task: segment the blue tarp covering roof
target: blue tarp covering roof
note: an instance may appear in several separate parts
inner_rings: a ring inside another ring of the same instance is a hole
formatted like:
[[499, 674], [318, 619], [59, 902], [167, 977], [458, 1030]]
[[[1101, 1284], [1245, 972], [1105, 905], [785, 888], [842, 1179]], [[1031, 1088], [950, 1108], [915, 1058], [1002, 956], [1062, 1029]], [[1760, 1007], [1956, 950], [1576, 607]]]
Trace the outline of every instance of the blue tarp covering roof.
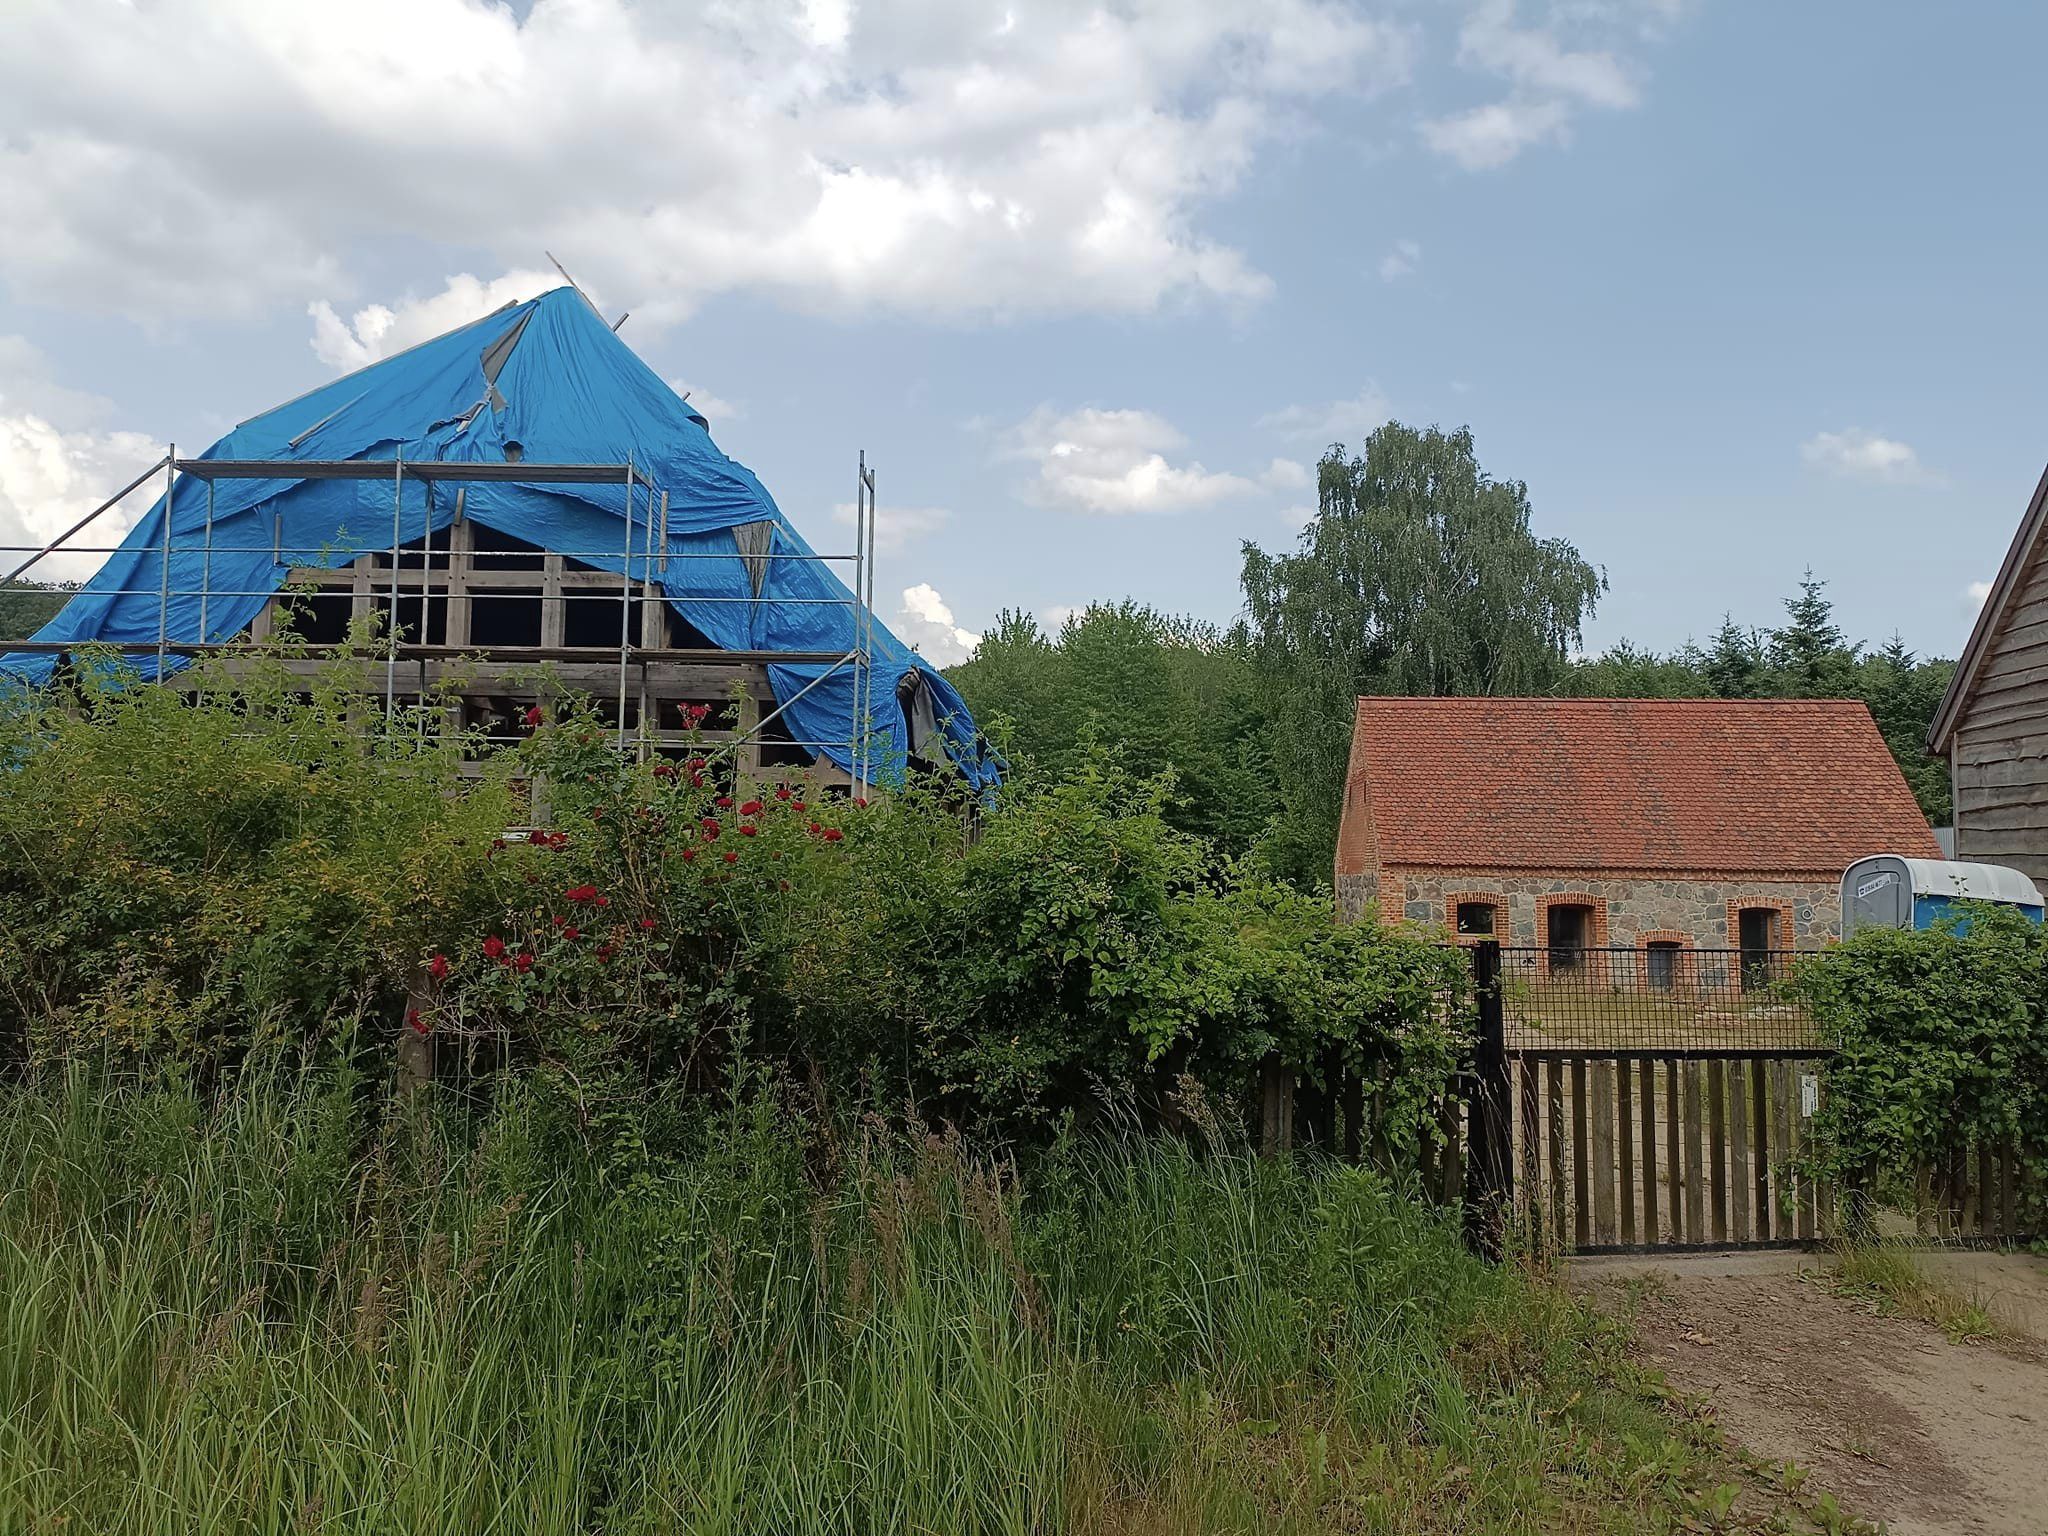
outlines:
[[[812, 555], [758, 479], [713, 444], [705, 421], [612, 332], [573, 288], [560, 288], [418, 345], [244, 422], [201, 456], [207, 460], [527, 462], [541, 464], [632, 464], [668, 497], [667, 549], [673, 557], [651, 577], [677, 611], [720, 649], [849, 652], [855, 645], [853, 594], [824, 561], [782, 558], [757, 564], [758, 592], [733, 530], [751, 524], [749, 552]], [[225, 641], [245, 630], [297, 565], [337, 568], [393, 542], [394, 496], [390, 479], [220, 479], [214, 482], [211, 555], [204, 551], [208, 488], [188, 474], [173, 489], [167, 637], [174, 642]], [[465, 517], [596, 568], [623, 573], [625, 546], [626, 488], [621, 484], [464, 483]], [[940, 756], [929, 742], [911, 743], [898, 695], [921, 687], [949, 756], [977, 788], [996, 782], [997, 759], [981, 747], [967, 709], [947, 681], [878, 623], [871, 641], [874, 774], [885, 783], [900, 779], [907, 752]], [[39, 641], [157, 642], [166, 508], [161, 497], [100, 570], [35, 638]], [[794, 736], [850, 771], [856, 703], [853, 668], [770, 664], [769, 679]], [[453, 521], [455, 485], [405, 480], [397, 535], [412, 541]], [[647, 490], [635, 499], [631, 544], [636, 577], [655, 534]], [[51, 654], [0, 656], [0, 669], [26, 682], [46, 682], [56, 662]], [[154, 655], [135, 659], [144, 677], [155, 674]], [[200, 587], [208, 588], [202, 636]]]

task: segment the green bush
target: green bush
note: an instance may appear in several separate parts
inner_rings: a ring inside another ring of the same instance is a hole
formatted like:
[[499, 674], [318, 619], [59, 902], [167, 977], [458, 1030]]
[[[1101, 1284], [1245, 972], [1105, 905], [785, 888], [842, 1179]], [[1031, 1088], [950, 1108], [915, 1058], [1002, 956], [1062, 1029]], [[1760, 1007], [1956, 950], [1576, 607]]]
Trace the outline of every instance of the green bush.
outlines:
[[[1444, 999], [1463, 974], [1456, 954], [1374, 925], [1338, 926], [1328, 904], [1239, 869], [1164, 820], [1169, 784], [1135, 777], [1093, 752], [1059, 780], [1024, 780], [971, 807], [944, 781], [914, 784], [871, 805], [819, 793], [799, 774], [737, 784], [713, 747], [674, 762], [622, 760], [603, 724], [572, 701], [535, 718], [517, 751], [495, 751], [406, 722], [380, 729], [381, 702], [349, 692], [343, 665], [306, 694], [282, 666], [188, 698], [90, 667], [77, 706], [29, 705], [0, 722], [0, 750], [16, 765], [0, 784], [0, 964], [6, 1021], [35, 1058], [94, 1052], [213, 1068], [270, 1039], [372, 1045], [410, 1029], [454, 1068], [531, 1065], [582, 1085], [593, 1110], [641, 1101], [650, 1083], [706, 1089], [749, 1058], [783, 1066], [829, 1095], [917, 1104], [958, 1124], [1040, 1139], [1069, 1114], [1149, 1124], [1241, 1098], [1256, 1064], [1272, 1056], [1313, 1078], [1340, 1070], [1372, 1078], [1388, 1142], [1414, 1142], [1458, 1055]], [[527, 782], [544, 786], [547, 827], [512, 835]]]
[[1950, 923], [1925, 931], [1869, 929], [1802, 962], [1792, 983], [1835, 1047], [1813, 1133], [1819, 1170], [1850, 1188], [1878, 1189], [1977, 1148], [2015, 1148], [2037, 1194], [2048, 1175], [2048, 932], [2004, 910], [1975, 907], [1964, 924]]

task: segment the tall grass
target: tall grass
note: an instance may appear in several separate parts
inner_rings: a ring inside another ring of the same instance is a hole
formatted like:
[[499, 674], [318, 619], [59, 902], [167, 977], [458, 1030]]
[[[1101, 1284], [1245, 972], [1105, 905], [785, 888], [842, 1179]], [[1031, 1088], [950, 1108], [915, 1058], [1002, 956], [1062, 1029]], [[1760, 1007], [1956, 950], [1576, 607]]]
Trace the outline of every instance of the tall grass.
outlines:
[[1612, 1337], [1554, 1292], [1468, 1260], [1446, 1226], [1357, 1169], [1268, 1162], [1142, 1141], [1063, 1146], [1019, 1173], [948, 1138], [802, 1124], [763, 1096], [708, 1111], [685, 1131], [583, 1119], [535, 1083], [507, 1083], [487, 1115], [379, 1095], [333, 1071], [249, 1082], [208, 1097], [178, 1086], [112, 1088], [81, 1076], [0, 1096], [0, 1531], [940, 1533], [1648, 1529], [1685, 1508], [1689, 1457], [1629, 1388]]

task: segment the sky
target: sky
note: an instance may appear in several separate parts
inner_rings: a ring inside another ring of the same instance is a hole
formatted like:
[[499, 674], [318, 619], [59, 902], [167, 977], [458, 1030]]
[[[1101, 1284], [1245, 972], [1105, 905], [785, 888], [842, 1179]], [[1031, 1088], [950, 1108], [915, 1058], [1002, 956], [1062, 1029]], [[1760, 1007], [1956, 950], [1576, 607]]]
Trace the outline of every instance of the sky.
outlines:
[[1238, 614], [1241, 546], [1290, 547], [1314, 503], [1315, 459], [1386, 421], [1471, 427], [1486, 471], [1527, 484], [1537, 533], [1571, 540], [1611, 581], [1585, 642], [1671, 648], [1737, 622], [1768, 626], [1810, 566], [1852, 637], [1954, 655], [2048, 458], [2048, 325], [2038, 279], [2048, 231], [2035, 61], [2048, 51], [2048, 5], [1702, 0], [539, 0], [510, 6], [467, 0], [0, 0], [0, 543], [40, 543], [176, 443], [193, 452], [245, 417], [383, 354], [556, 283], [552, 251], [648, 361], [709, 417], [719, 445], [756, 471], [816, 547], [846, 549], [857, 453], [875, 466], [882, 510], [877, 607], [935, 662], [958, 661], [1004, 608], [1055, 623], [1081, 604], [1124, 597], [1226, 623]]

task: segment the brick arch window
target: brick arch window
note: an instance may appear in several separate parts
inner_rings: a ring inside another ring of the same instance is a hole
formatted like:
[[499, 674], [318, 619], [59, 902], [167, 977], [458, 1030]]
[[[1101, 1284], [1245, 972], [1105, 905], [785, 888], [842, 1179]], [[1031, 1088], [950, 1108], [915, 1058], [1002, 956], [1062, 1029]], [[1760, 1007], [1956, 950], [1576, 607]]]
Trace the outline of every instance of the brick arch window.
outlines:
[[1503, 896], [1496, 892], [1450, 891], [1444, 897], [1446, 923], [1461, 943], [1476, 943], [1487, 938], [1505, 941], [1507, 937], [1506, 904]]
[[1681, 930], [1648, 930], [1637, 934], [1640, 985], [1651, 991], [1683, 991], [1696, 984], [1693, 935]]
[[1589, 958], [1585, 952], [1604, 950], [1609, 943], [1607, 899], [1582, 892], [1557, 892], [1537, 898], [1537, 942], [1544, 952], [1543, 964], [1546, 974], [1576, 972], [1585, 967]]
[[1793, 902], [1783, 897], [1734, 897], [1727, 900], [1727, 946], [1739, 952], [1739, 978], [1743, 991], [1757, 990], [1775, 980], [1783, 969], [1781, 954], [1794, 948], [1796, 933]]

